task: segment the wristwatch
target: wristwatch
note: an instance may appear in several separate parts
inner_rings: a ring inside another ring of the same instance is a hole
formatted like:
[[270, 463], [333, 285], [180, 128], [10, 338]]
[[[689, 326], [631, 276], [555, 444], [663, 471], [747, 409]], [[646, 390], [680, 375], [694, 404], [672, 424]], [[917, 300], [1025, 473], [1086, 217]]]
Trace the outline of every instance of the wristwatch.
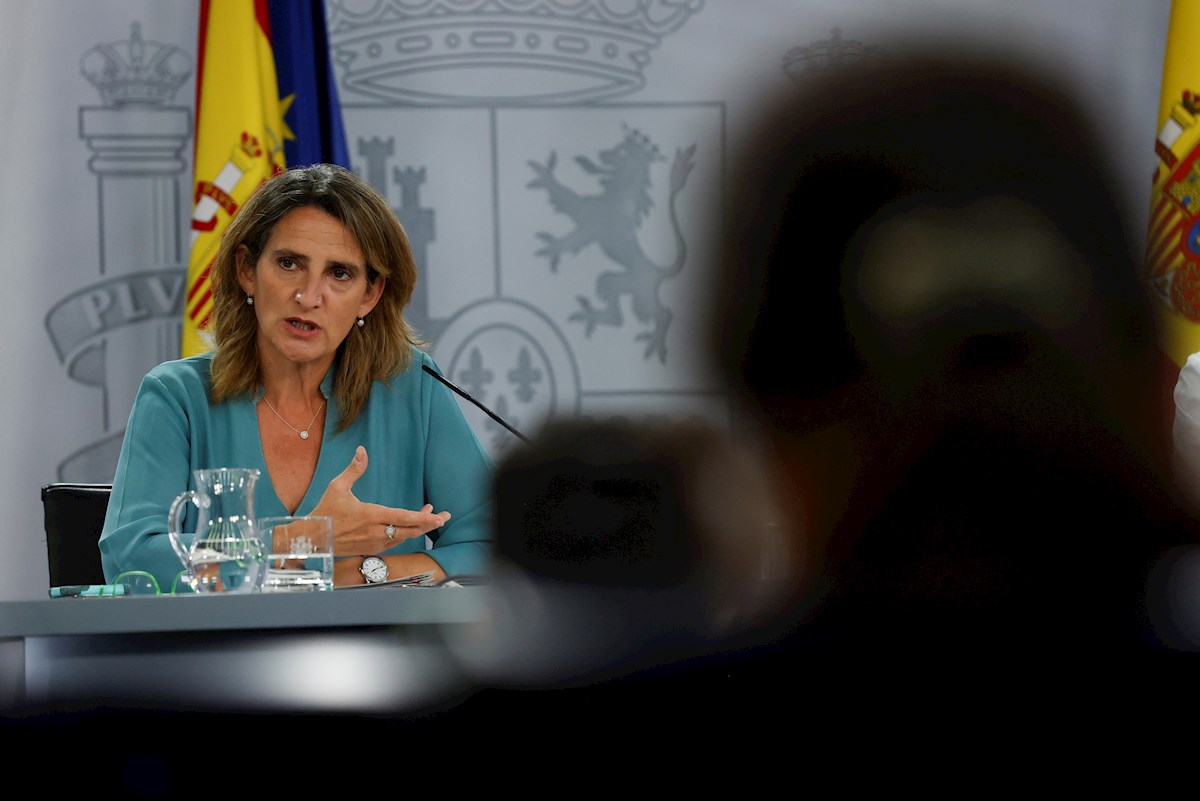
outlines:
[[389, 574], [388, 564], [381, 558], [377, 556], [368, 556], [364, 558], [359, 569], [368, 584], [373, 583], [381, 583], [387, 581]]

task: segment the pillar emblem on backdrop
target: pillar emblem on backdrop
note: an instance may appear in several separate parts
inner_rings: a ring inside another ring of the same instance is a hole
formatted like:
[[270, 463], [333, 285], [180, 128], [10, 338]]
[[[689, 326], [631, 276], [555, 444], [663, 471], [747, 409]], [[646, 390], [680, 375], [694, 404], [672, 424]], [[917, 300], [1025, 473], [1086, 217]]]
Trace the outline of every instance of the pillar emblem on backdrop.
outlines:
[[[653, 51], [703, 8], [704, 0], [649, 0], [633, 4], [611, 0], [478, 0], [474, 2], [439, 0], [328, 0], [328, 28], [353, 167], [392, 203], [413, 244], [422, 278], [407, 312], [448, 377], [521, 430], [552, 416], [645, 414], [717, 416], [720, 394], [705, 386], [689, 350], [701, 310], [687, 300], [701, 280], [693, 243], [706, 229], [703, 205], [719, 176], [724, 107], [718, 102], [628, 100], [647, 89], [645, 71]], [[463, 406], [482, 440], [495, 456], [515, 444], [513, 435], [478, 410]]]
[[79, 108], [79, 130], [92, 154], [86, 165], [98, 184], [99, 259], [95, 282], [69, 292], [46, 313], [45, 326], [60, 363], [71, 379], [96, 391], [100, 400], [100, 437], [66, 456], [57, 467], [58, 481], [109, 482], [115, 468], [127, 417], [142, 376], [157, 363], [178, 356], [180, 320], [186, 280], [179, 214], [180, 182], [188, 179], [184, 148], [192, 138], [191, 109], [173, 104], [175, 94], [191, 75], [191, 59], [181, 49], [143, 38], [139, 22], [132, 22], [129, 40], [98, 44], [81, 56], [81, 74], [99, 91], [102, 105]]

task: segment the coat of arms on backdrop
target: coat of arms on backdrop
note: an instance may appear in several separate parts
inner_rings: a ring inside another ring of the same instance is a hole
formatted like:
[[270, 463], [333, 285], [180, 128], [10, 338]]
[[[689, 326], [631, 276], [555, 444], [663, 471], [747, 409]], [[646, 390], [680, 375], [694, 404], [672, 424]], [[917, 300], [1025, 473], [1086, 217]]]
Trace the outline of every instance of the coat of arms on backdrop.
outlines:
[[[722, 400], [697, 370], [697, 327], [706, 325], [695, 302], [702, 262], [696, 244], [709, 227], [702, 216], [720, 170], [723, 109], [720, 103], [620, 98], [653, 96], [643, 73], [654, 51], [704, 7], [703, 0], [557, 1], [500, 0], [360, 3], [330, 0], [329, 30], [354, 168], [392, 202], [414, 245], [422, 275], [408, 313], [449, 378], [521, 430], [550, 417], [598, 414], [714, 415]], [[493, 454], [512, 446], [514, 437], [481, 412], [463, 407]]]

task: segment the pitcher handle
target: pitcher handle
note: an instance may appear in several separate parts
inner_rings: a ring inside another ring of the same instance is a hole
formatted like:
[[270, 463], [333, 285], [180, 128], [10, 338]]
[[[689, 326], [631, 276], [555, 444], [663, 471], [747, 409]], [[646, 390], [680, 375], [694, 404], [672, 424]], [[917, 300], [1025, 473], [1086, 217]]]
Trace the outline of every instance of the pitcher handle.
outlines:
[[168, 510], [167, 524], [167, 533], [173, 549], [185, 568], [189, 566], [190, 560], [189, 547], [184, 543], [182, 535], [182, 524], [185, 511], [185, 503], [190, 502], [200, 508], [200, 503], [197, 499], [197, 493], [192, 490], [188, 490], [175, 498]]

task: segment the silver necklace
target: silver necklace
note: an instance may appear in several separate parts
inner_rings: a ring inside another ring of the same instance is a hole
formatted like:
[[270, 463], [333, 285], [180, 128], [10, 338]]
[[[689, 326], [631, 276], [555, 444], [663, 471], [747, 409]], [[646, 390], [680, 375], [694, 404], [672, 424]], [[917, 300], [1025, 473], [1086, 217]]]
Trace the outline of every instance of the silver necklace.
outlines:
[[317, 411], [308, 425], [302, 430], [295, 427], [288, 423], [270, 403], [264, 395], [262, 399], [273, 413], [289, 428], [299, 434], [301, 440], [307, 440], [309, 437], [309, 431], [315, 422], [325, 405], [324, 398]]

